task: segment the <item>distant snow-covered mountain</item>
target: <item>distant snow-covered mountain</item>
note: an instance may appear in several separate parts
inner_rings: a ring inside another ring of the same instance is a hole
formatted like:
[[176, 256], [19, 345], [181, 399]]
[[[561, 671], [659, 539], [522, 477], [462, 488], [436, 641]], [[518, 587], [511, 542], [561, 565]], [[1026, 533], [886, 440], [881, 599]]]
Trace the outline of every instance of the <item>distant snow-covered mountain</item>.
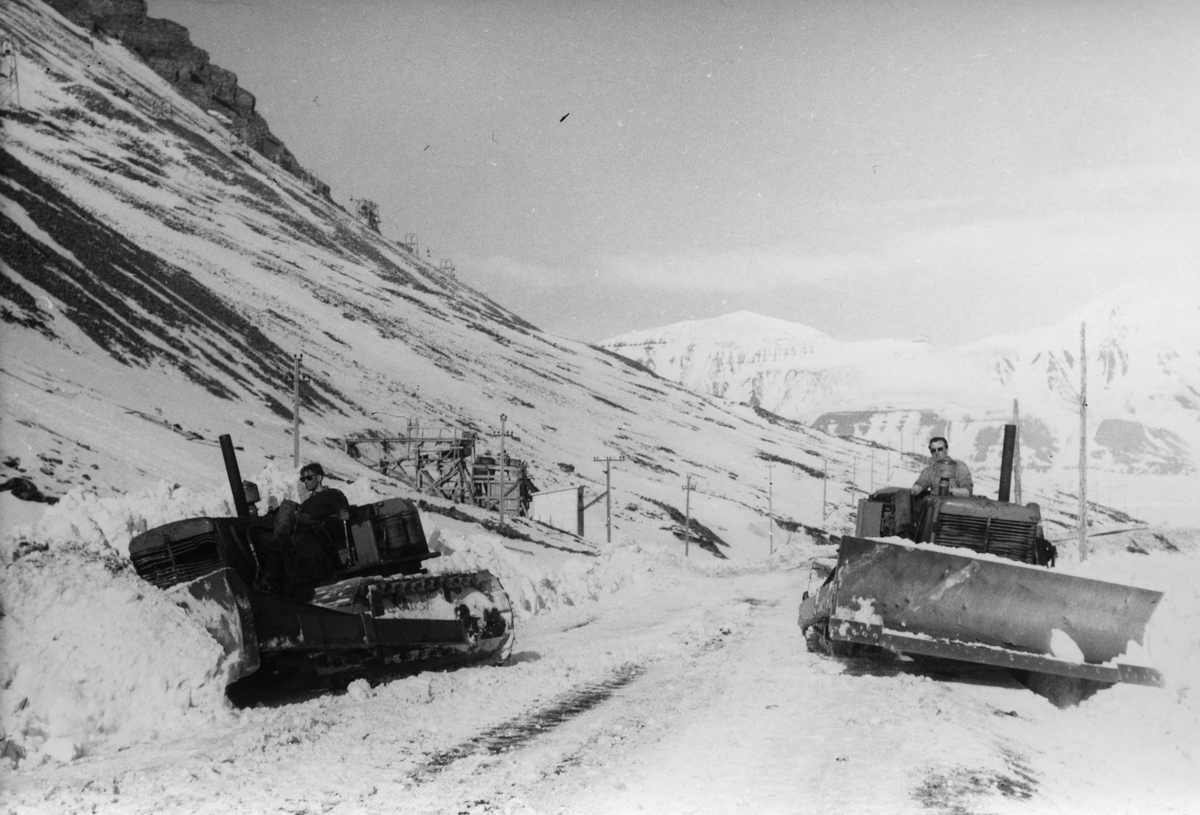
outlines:
[[1092, 496], [1103, 500], [1116, 490], [1116, 502], [1141, 507], [1163, 521], [1197, 518], [1194, 495], [1200, 462], [1200, 288], [1178, 283], [1172, 288], [1151, 290], [1130, 283], [1049, 327], [988, 339], [957, 348], [942, 349], [925, 342], [898, 340], [839, 342], [809, 327], [744, 312], [621, 335], [599, 343], [696, 392], [751, 404], [835, 435], [862, 437], [898, 450], [922, 452], [929, 435], [945, 435], [952, 440], [952, 453], [983, 471], [995, 471], [1004, 423], [1012, 421], [1015, 402], [1020, 414], [1023, 474], [1041, 487], [1075, 491], [1079, 481], [1079, 411], [1081, 327], [1086, 324], [1089, 470]]

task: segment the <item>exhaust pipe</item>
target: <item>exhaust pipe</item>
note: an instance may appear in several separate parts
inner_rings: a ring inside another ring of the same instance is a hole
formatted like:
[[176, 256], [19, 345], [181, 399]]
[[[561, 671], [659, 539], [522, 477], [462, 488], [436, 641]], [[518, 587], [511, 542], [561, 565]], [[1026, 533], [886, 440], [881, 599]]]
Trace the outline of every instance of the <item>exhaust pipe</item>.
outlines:
[[1010, 502], [1010, 492], [1013, 470], [1017, 426], [1013, 424], [1006, 424], [1004, 428], [1004, 435], [998, 501], [1005, 503]]
[[224, 459], [225, 466], [233, 497], [236, 513], [239, 518], [247, 518], [251, 517], [232, 441], [229, 434], [219, 435], [219, 440]]

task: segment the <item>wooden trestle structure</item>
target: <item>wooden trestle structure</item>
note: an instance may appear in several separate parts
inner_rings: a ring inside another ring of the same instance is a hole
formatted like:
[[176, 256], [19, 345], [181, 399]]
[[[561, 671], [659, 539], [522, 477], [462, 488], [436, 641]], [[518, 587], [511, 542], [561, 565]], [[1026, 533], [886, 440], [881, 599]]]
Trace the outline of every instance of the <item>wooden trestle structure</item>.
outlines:
[[470, 431], [447, 430], [430, 433], [415, 432], [405, 436], [357, 436], [338, 439], [350, 456], [385, 474], [398, 479], [424, 494], [498, 511], [503, 499], [505, 515], [527, 516], [534, 488], [528, 476], [526, 462], [506, 457], [503, 466], [490, 451], [476, 454], [477, 435]]

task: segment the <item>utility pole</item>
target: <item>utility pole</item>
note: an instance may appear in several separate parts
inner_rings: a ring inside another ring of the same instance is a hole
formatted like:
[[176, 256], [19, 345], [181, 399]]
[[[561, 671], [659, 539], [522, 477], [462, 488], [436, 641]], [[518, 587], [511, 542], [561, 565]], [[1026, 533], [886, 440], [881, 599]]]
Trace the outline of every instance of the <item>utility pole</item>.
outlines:
[[822, 500], [822, 520], [825, 520], [828, 516], [826, 512], [827, 506], [827, 494], [828, 472], [828, 466], [827, 459], [823, 457]]
[[499, 523], [502, 528], [505, 524], [505, 475], [506, 467], [505, 438], [513, 434], [505, 430], [506, 414], [500, 414], [500, 433], [489, 433], [493, 437], [499, 437], [500, 443], [500, 449], [498, 461], [499, 483], [499, 499], [498, 503], [499, 515]]
[[626, 460], [624, 456], [617, 457], [594, 457], [594, 462], [605, 462], [605, 468], [606, 488], [604, 496], [606, 499], [606, 539], [609, 544], [612, 540], [611, 507], [611, 465], [614, 461], [618, 462]]
[[293, 379], [293, 439], [294, 443], [293, 456], [293, 468], [300, 468], [300, 381], [301, 359], [302, 355], [298, 353], [294, 356]]
[[768, 476], [768, 514], [769, 536], [769, 554], [773, 555], [774, 548], [773, 545], [773, 485], [772, 470], [774, 462], [767, 462]]
[[501, 414], [500, 420], [501, 424], [500, 435], [500, 450], [499, 457], [500, 461], [499, 478], [499, 491], [500, 495], [499, 510], [499, 523], [502, 528], [505, 524], [505, 486], [506, 462], [505, 439], [508, 433], [505, 429], [506, 418], [506, 414]]
[[1086, 560], [1088, 552], [1087, 535], [1087, 419], [1086, 415], [1087, 401], [1087, 380], [1086, 323], [1081, 323], [1080, 375], [1081, 386], [1079, 407], [1080, 423], [1080, 448], [1079, 457], [1080, 477], [1079, 500], [1079, 548], [1081, 561]]
[[689, 473], [686, 477], [686, 483], [683, 489], [686, 493], [685, 506], [685, 557], [689, 557], [690, 543], [690, 494], [695, 488], [692, 483], [693, 475]]

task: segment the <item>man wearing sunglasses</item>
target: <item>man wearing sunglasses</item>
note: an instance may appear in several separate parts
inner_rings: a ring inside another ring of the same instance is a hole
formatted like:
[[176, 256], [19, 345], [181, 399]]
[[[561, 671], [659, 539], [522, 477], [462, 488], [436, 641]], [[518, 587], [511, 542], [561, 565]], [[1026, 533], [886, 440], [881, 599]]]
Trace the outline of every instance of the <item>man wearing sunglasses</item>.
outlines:
[[944, 437], [938, 436], [931, 439], [929, 443], [929, 450], [933, 460], [922, 472], [911, 489], [914, 496], [919, 496], [931, 491], [937, 493], [942, 478], [947, 478], [950, 496], [971, 496], [973, 492], [973, 480], [969, 468], [963, 463], [950, 458], [948, 454], [948, 442]]
[[308, 493], [308, 497], [300, 504], [299, 511], [311, 520], [316, 520], [330, 516], [349, 508], [348, 499], [339, 489], [323, 486], [325, 474], [322, 465], [316, 461], [305, 465], [301, 470], [300, 477], [301, 484]]

